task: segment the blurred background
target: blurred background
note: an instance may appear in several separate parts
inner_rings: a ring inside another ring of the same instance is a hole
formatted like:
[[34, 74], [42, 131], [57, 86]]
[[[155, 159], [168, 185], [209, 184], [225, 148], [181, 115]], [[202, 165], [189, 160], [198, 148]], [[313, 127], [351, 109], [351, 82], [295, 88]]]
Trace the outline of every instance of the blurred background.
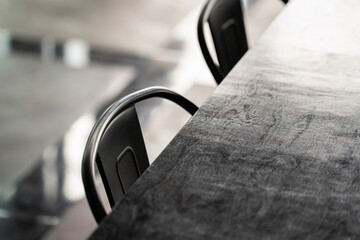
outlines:
[[[84, 239], [97, 227], [85, 200], [81, 177], [81, 163], [83, 150], [89, 133], [99, 114], [114, 100], [145, 87], [157, 85], [165, 86], [187, 97], [200, 106], [217, 86], [204, 61], [197, 41], [196, 26], [201, 8], [205, 2], [201, 0], [187, 0], [179, 1], [155, 0], [0, 0], [0, 239]], [[139, 106], [138, 110], [150, 161], [153, 161], [189, 118], [187, 114], [169, 104], [156, 100], [151, 100]], [[242, 0], [249, 45], [253, 45], [284, 6], [280, 0]]]

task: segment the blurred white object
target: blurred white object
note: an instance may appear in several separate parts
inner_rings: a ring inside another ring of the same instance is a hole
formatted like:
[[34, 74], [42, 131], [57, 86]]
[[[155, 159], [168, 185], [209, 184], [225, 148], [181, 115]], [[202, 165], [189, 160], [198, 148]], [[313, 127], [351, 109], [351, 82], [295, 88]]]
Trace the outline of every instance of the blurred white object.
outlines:
[[64, 43], [64, 63], [69, 66], [71, 67], [78, 68], [82, 68], [88, 65], [89, 61], [89, 47], [87, 43], [85, 41], [77, 39], [70, 39]]
[[1, 29], [0, 27], [0, 59], [6, 57], [10, 54], [11, 48], [10, 44], [11, 40], [11, 35], [9, 31], [5, 29]]

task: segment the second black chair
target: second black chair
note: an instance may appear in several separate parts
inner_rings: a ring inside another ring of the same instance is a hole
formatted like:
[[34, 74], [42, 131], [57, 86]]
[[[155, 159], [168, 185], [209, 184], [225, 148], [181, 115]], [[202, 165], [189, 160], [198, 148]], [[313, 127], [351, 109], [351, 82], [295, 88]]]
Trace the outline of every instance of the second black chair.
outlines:
[[125, 97], [115, 102], [104, 112], [95, 125], [90, 135], [84, 152], [82, 166], [82, 177], [86, 196], [92, 212], [95, 218], [98, 223], [106, 216], [106, 212], [99, 195], [95, 181], [95, 163], [97, 166], [111, 206], [112, 208], [117, 201], [121, 199], [130, 187], [147, 168], [149, 163], [145, 146], [135, 106], [136, 103], [154, 97], [164, 98], [176, 103], [192, 115], [198, 110], [197, 106], [182, 96], [168, 89], [161, 87], [151, 87], [136, 92]]
[[[199, 44], [205, 60], [217, 84], [219, 84], [228, 73], [248, 50], [248, 46], [242, 8], [241, 0], [208, 0], [202, 10], [198, 22], [198, 28], [197, 26]], [[217, 58], [219, 64], [216, 64], [211, 55], [205, 37], [205, 25], [208, 24], [210, 29], [211, 35]], [[286, 4], [289, 0], [280, 0]]]
[[[203, 8], [198, 21], [198, 38], [201, 49], [206, 62], [218, 85], [228, 73], [245, 53], [248, 49], [248, 45], [243, 17], [243, 14], [240, 0], [209, 0]], [[205, 39], [205, 26], [208, 22], [218, 61], [218, 65], [215, 63], [211, 55]]]

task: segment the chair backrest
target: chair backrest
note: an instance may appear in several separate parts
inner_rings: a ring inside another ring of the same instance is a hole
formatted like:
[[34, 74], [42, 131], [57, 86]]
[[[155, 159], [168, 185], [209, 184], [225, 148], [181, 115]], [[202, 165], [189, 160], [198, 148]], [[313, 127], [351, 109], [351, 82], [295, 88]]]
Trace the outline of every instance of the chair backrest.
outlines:
[[143, 138], [135, 106], [138, 102], [155, 97], [165, 98], [176, 103], [191, 114], [194, 114], [198, 108], [191, 102], [182, 96], [168, 89], [161, 87], [151, 87], [133, 93], [113, 103], [102, 115], [98, 120], [89, 136], [87, 144], [84, 152], [82, 166], [82, 177], [86, 196], [92, 212], [95, 218], [98, 223], [107, 215], [96, 187], [95, 178], [95, 163], [97, 166], [107, 194], [110, 205], [113, 207], [117, 201], [121, 199], [130, 187], [147, 168], [149, 163]]
[[[248, 50], [248, 46], [242, 10], [241, 4], [240, 0], [209, 0], [202, 9], [198, 23], [198, 38], [200, 46], [206, 62], [218, 85], [228, 73], [246, 52]], [[217, 65], [212, 58], [208, 47], [206, 43], [205, 37], [204, 26], [208, 22], [219, 65]]]

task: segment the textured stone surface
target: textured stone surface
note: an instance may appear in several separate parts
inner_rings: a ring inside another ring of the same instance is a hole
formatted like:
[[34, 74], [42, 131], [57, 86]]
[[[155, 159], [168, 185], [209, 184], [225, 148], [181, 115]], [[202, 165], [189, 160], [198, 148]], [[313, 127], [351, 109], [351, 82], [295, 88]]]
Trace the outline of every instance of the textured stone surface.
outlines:
[[359, 19], [360, 2], [356, 0], [292, 0], [256, 44], [241, 61], [144, 174], [128, 194], [93, 234], [92, 239], [355, 239], [360, 238], [360, 152], [359, 148], [360, 126], [359, 120], [360, 108], [360, 67], [360, 34]]

